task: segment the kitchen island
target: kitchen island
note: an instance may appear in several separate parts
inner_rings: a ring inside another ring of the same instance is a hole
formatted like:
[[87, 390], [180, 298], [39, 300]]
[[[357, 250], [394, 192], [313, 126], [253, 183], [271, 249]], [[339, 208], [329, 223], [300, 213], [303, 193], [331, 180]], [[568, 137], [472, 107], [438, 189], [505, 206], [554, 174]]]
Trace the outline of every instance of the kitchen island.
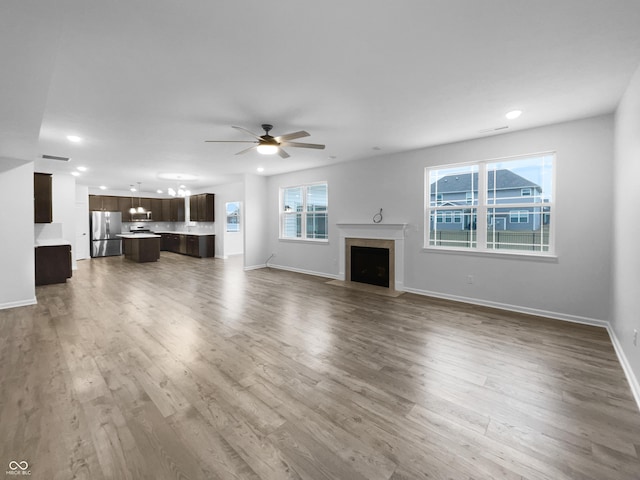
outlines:
[[132, 261], [140, 263], [147, 262], [153, 262], [158, 260], [160, 256], [160, 242], [161, 236], [159, 235], [143, 233], [145, 234], [123, 234], [117, 235], [123, 239], [123, 247], [125, 258]]

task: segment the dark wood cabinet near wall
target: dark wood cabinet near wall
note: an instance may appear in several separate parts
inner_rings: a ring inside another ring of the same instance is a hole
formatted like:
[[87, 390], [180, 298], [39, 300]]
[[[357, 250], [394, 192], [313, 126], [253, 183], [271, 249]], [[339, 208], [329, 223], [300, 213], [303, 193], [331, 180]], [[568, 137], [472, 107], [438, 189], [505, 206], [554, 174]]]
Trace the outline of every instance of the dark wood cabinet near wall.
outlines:
[[215, 218], [214, 211], [214, 194], [205, 193], [205, 194], [192, 195], [189, 200], [190, 204], [190, 220], [200, 222], [213, 222]]
[[50, 174], [38, 173], [34, 173], [34, 223], [52, 223], [52, 177]]
[[119, 199], [124, 197], [102, 195], [89, 195], [89, 211], [120, 211]]

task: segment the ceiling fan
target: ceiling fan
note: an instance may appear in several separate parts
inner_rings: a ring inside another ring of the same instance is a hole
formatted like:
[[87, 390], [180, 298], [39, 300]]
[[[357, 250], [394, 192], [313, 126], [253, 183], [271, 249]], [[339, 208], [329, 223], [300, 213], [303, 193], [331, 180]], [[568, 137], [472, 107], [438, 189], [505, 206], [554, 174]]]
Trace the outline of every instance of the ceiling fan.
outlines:
[[214, 140], [209, 140], [205, 142], [220, 143], [254, 143], [255, 145], [236, 153], [236, 155], [244, 154], [254, 149], [263, 154], [271, 154], [278, 153], [281, 158], [287, 158], [290, 156], [282, 147], [310, 148], [315, 149], [324, 149], [326, 145], [309, 143], [291, 142], [291, 140], [311, 135], [305, 131], [299, 131], [273, 137], [268, 133], [272, 130], [273, 126], [269, 124], [261, 124], [265, 134], [263, 135], [258, 135], [242, 127], [236, 126], [231, 127], [244, 132], [255, 138], [255, 140], [238, 141]]

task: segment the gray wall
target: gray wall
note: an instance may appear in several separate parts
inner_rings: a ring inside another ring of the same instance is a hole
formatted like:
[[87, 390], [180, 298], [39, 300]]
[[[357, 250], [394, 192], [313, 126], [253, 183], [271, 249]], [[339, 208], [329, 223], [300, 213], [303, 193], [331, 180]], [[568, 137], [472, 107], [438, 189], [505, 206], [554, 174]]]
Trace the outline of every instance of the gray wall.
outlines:
[[[613, 241], [614, 247], [613, 271], [614, 305], [612, 327], [626, 358], [625, 368], [634, 372], [636, 394], [640, 395], [638, 380], [640, 376], [640, 337], [637, 345], [633, 345], [633, 329], [640, 331], [640, 252], [638, 248], [638, 240], [640, 236], [640, 213], [638, 207], [640, 200], [636, 197], [640, 191], [640, 67], [636, 72], [620, 104], [616, 114], [614, 181], [613, 203], [615, 208]], [[640, 396], [637, 400], [640, 405]]]
[[[372, 216], [383, 207], [384, 223], [407, 223], [404, 289], [415, 292], [601, 325], [610, 319], [611, 301], [611, 216], [613, 144], [613, 117], [609, 115], [425, 149], [270, 177], [268, 183], [269, 250], [278, 253], [271, 263], [275, 266], [332, 277], [338, 274], [339, 237], [335, 223], [371, 222]], [[556, 231], [556, 260], [547, 260], [467, 253], [461, 254], [427, 251], [423, 249], [424, 210], [424, 167], [504, 157], [552, 150], [557, 152], [557, 207], [553, 214]], [[278, 240], [278, 188], [299, 184], [328, 180], [330, 228], [328, 245]], [[467, 275], [474, 275], [474, 284], [467, 284]], [[590, 196], [584, 192], [599, 192]]]

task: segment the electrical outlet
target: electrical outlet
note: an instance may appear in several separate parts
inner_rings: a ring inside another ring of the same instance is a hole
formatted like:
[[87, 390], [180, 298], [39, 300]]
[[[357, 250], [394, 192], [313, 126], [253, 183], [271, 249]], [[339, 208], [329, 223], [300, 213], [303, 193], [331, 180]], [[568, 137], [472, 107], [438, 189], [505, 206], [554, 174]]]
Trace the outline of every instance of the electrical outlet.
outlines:
[[474, 283], [474, 279], [473, 275], [468, 275], [467, 278], [467, 284], [472, 284]]
[[633, 334], [633, 345], [636, 346], [637, 346], [638, 336], [638, 330], [636, 329], [634, 329]]

